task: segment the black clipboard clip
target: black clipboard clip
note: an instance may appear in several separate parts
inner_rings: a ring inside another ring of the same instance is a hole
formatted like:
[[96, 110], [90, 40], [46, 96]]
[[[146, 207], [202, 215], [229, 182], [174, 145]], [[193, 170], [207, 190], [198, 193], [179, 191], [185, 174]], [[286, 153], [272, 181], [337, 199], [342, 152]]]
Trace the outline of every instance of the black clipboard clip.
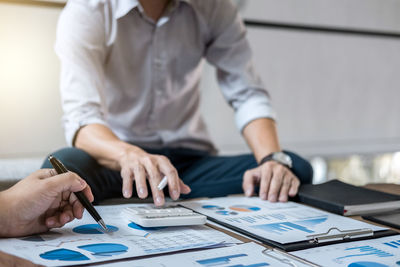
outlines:
[[336, 227], [331, 227], [326, 233], [310, 235], [307, 236], [309, 242], [313, 244], [318, 244], [326, 242], [345, 240], [364, 237], [373, 236], [374, 234], [373, 230], [368, 228], [361, 229], [347, 230], [341, 230]]
[[320, 266], [295, 256], [287, 253], [278, 249], [272, 248], [267, 248], [261, 252], [266, 256], [278, 261], [288, 266], [292, 267], [305, 266], [316, 267], [320, 267]]

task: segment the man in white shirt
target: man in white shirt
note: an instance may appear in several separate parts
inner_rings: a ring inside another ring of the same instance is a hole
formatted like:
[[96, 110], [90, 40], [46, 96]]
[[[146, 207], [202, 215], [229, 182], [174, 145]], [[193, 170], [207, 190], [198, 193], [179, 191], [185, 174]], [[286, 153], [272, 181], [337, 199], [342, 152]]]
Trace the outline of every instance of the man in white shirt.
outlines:
[[[67, 148], [53, 153], [71, 169], [86, 179], [91, 187], [97, 202], [105, 198], [118, 196], [131, 197], [135, 190], [140, 199], [147, 197], [151, 191], [156, 205], [164, 205], [164, 192], [158, 190], [157, 186], [165, 174], [168, 179], [168, 194], [173, 200], [186, 193], [187, 197], [216, 196], [244, 192], [249, 196], [257, 192], [261, 198], [273, 201], [287, 201], [288, 197], [296, 195], [300, 182], [311, 182], [312, 169], [309, 163], [295, 154], [281, 151], [274, 122], [275, 117], [268, 94], [254, 71], [244, 25], [232, 3], [226, 0], [70, 0], [60, 16], [57, 33], [56, 50], [61, 62], [61, 90], [64, 113], [64, 125], [68, 144], [76, 148]], [[235, 111], [236, 123], [254, 154], [231, 157], [216, 156], [214, 147], [209, 137], [199, 110], [199, 84], [204, 59], [215, 66], [220, 87], [225, 98]]]

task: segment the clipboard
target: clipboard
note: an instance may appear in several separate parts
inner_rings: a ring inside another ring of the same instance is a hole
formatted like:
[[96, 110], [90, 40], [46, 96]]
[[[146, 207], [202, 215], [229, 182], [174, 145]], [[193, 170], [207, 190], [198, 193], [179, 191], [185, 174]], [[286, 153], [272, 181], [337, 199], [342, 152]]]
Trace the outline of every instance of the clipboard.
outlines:
[[337, 227], [330, 228], [327, 232], [318, 234], [308, 235], [306, 240], [298, 242], [287, 243], [283, 244], [255, 234], [208, 216], [207, 215], [207, 219], [213, 222], [252, 238], [265, 244], [279, 248], [287, 252], [311, 248], [328, 245], [339, 243], [350, 242], [376, 238], [394, 235], [398, 234], [396, 231], [388, 229], [386, 230], [374, 231], [368, 228], [349, 230], [342, 230]]
[[[179, 203], [183, 206], [201, 214], [207, 216], [208, 220], [268, 245], [275, 247], [288, 252], [334, 244], [383, 237], [397, 234], [398, 233], [387, 228], [377, 226], [317, 209], [300, 203], [291, 202], [283, 203], [275, 203], [263, 202], [257, 198], [236, 197], [226, 198], [227, 197], [201, 200], [197, 201]], [[312, 227], [315, 225], [319, 225], [326, 222], [323, 227]], [[296, 230], [292, 237], [288, 231]]]

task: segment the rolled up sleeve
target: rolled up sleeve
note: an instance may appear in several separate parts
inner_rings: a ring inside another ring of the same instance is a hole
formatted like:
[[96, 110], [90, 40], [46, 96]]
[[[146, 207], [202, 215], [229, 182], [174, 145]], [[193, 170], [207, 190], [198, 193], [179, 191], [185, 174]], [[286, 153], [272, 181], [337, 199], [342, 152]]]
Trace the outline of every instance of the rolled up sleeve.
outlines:
[[104, 104], [102, 95], [104, 87], [104, 72], [103, 68], [106, 52], [106, 37], [104, 27], [104, 15], [101, 11], [105, 8], [91, 6], [87, 3], [90, 1], [69, 0], [58, 21], [55, 49], [56, 53], [60, 60], [61, 66], [60, 86], [62, 107], [64, 112], [63, 121], [67, 143], [72, 146], [77, 132], [82, 126], [90, 124], [97, 123], [106, 125]]
[[256, 73], [251, 59], [252, 55], [251, 50], [246, 35], [245, 27], [234, 6], [230, 1], [217, 1], [219, 7], [215, 7], [209, 23], [211, 32], [209, 41], [206, 52], [206, 59], [217, 68], [217, 77], [219, 85], [224, 96], [227, 101], [233, 108], [235, 112], [235, 123], [241, 132], [247, 124], [256, 119], [261, 118], [267, 118], [276, 119], [276, 114], [271, 104], [269, 95], [262, 82]]

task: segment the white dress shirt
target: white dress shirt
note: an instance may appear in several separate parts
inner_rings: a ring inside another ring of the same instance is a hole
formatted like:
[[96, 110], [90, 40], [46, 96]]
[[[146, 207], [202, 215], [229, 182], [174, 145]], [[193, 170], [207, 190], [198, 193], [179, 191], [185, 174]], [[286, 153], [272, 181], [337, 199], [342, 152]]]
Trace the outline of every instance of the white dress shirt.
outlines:
[[254, 71], [245, 28], [233, 4], [227, 0], [172, 0], [161, 18], [156, 22], [147, 16], [138, 0], [69, 0], [59, 19], [57, 31], [56, 52], [61, 62], [61, 94], [64, 113], [63, 120], [68, 144], [72, 145], [76, 133], [81, 126], [97, 123], [106, 125], [122, 140], [141, 146], [154, 148], [167, 147], [184, 147], [210, 151], [214, 149], [199, 109], [200, 94], [199, 86], [204, 58], [216, 68], [218, 81], [223, 94], [228, 103], [234, 108], [237, 127], [241, 130], [251, 121], [258, 118], [275, 118], [267, 92]]

